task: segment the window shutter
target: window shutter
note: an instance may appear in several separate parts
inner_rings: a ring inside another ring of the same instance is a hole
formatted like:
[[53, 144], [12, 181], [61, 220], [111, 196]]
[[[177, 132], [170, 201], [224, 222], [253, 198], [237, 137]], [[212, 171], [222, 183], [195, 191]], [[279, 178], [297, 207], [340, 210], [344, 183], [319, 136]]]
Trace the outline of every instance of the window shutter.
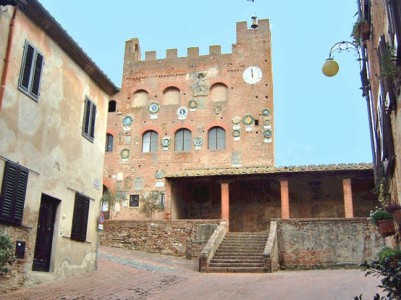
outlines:
[[85, 136], [88, 136], [89, 134], [89, 129], [90, 111], [90, 102], [87, 98], [85, 101], [84, 117], [83, 124], [83, 132]]
[[79, 241], [86, 241], [86, 234], [88, 221], [89, 209], [89, 203], [90, 199], [82, 194], [76, 193], [73, 217], [71, 233], [71, 239]]
[[34, 49], [31, 45], [27, 44], [26, 43], [25, 55], [24, 57], [23, 68], [21, 76], [20, 85], [25, 91], [29, 91], [29, 85], [33, 61], [34, 53]]
[[6, 162], [0, 201], [0, 220], [8, 222], [19, 225], [22, 223], [23, 214], [26, 191], [28, 179], [28, 170], [23, 169], [18, 165], [9, 161]]
[[91, 109], [90, 116], [91, 114], [90, 123], [90, 138], [94, 139], [95, 126], [96, 114], [96, 105], [93, 103], [89, 101], [91, 105]]
[[43, 63], [43, 57], [41, 54], [37, 53], [34, 70], [32, 86], [31, 91], [32, 95], [36, 96], [37, 98], [39, 95], [40, 81]]

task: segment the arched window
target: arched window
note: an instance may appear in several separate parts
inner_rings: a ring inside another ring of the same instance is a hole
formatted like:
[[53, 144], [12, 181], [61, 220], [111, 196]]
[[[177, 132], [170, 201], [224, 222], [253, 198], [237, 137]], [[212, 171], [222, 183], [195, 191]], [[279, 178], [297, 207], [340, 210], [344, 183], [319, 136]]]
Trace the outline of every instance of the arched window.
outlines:
[[223, 102], [227, 101], [228, 97], [228, 88], [225, 84], [221, 83], [217, 83], [211, 86], [211, 101], [214, 102]]
[[225, 149], [226, 145], [226, 140], [225, 131], [223, 128], [219, 127], [214, 127], [209, 130], [208, 135], [208, 149], [213, 150], [221, 150]]
[[106, 140], [105, 151], [108, 152], [112, 152], [113, 148], [113, 135], [108, 133], [106, 135]]
[[137, 90], [133, 95], [133, 97], [131, 105], [133, 107], [141, 107], [146, 105], [149, 97], [148, 92], [144, 90]]
[[163, 104], [168, 105], [173, 105], [180, 104], [180, 91], [178, 88], [174, 87], [169, 87], [165, 89], [163, 93]]
[[148, 131], [144, 133], [142, 143], [142, 152], [145, 153], [155, 153], [157, 152], [158, 142], [158, 133], [154, 131]]
[[184, 151], [190, 151], [191, 149], [192, 138], [191, 137], [191, 131], [187, 129], [179, 129], [175, 134], [175, 151], [179, 151], [177, 152]]
[[114, 100], [110, 100], [108, 106], [108, 112], [116, 112], [116, 101]]

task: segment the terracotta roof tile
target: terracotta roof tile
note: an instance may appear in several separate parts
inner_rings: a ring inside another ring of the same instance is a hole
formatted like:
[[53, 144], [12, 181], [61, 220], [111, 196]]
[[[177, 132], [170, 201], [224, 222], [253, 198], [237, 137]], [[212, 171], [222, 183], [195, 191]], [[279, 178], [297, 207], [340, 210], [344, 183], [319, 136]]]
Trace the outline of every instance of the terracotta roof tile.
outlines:
[[202, 169], [186, 169], [175, 172], [168, 172], [166, 175], [167, 178], [198, 177], [232, 175], [246, 175], [269, 174], [291, 173], [312, 172], [333, 172], [350, 171], [373, 170], [373, 165], [370, 163], [354, 163], [352, 164], [338, 164], [316, 165], [292, 166], [266, 167], [261, 166], [261, 167], [216, 168]]

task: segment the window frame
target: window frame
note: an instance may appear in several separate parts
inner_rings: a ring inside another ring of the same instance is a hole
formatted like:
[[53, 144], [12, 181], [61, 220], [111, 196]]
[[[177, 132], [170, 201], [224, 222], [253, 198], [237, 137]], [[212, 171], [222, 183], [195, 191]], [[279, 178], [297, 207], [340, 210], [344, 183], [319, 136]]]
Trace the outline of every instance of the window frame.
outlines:
[[[186, 152], [191, 151], [192, 139], [192, 133], [189, 129], [183, 128], [180, 129], [175, 132], [174, 151], [179, 152]], [[183, 134], [182, 135], [182, 136], [179, 135]]]
[[44, 57], [42, 53], [38, 51], [36, 47], [26, 40], [25, 41], [22, 59], [18, 84], [18, 89], [26, 95], [35, 101], [38, 102], [40, 94], [40, 88], [43, 68], [44, 62]]
[[81, 242], [85, 242], [86, 240], [88, 225], [89, 216], [90, 202], [90, 198], [80, 193], [76, 193], [75, 195], [74, 208], [72, 222], [71, 230], [71, 234], [70, 239]]
[[[158, 149], [158, 134], [156, 131], [152, 130], [149, 130], [145, 132], [142, 137], [142, 153], [157, 153]], [[145, 147], [146, 145], [146, 149]]]
[[95, 103], [87, 97], [85, 99], [85, 104], [83, 117], [82, 130], [82, 135], [91, 142], [94, 143], [95, 133], [96, 115], [97, 111], [97, 107]]
[[211, 150], [225, 150], [226, 148], [226, 132], [223, 128], [219, 126], [215, 126], [215, 127], [210, 128], [208, 132], [208, 149]]
[[[133, 194], [129, 195], [129, 207], [135, 208], [139, 208], [139, 194]], [[136, 204], [137, 202], [137, 205], [131, 205], [135, 201]]]
[[105, 152], [112, 152], [113, 150], [114, 136], [112, 134], [108, 133], [107, 132], [106, 137]]
[[13, 162], [7, 160], [5, 164], [0, 197], [0, 223], [7, 223], [17, 225], [22, 225], [23, 216], [28, 180], [29, 174], [29, 170], [20, 166], [20, 165]]

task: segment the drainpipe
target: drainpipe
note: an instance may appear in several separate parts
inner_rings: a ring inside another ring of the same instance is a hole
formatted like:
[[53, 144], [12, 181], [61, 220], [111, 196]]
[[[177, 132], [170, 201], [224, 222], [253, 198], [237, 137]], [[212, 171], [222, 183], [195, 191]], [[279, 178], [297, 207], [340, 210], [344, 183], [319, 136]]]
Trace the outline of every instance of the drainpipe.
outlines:
[[10, 27], [9, 32], [7, 45], [6, 54], [4, 60], [4, 65], [2, 74], [2, 78], [0, 88], [0, 112], [1, 110], [4, 95], [7, 77], [9, 64], [10, 57], [14, 32], [14, 25], [18, 8], [18, 6], [15, 6], [14, 10], [9, 27]]

